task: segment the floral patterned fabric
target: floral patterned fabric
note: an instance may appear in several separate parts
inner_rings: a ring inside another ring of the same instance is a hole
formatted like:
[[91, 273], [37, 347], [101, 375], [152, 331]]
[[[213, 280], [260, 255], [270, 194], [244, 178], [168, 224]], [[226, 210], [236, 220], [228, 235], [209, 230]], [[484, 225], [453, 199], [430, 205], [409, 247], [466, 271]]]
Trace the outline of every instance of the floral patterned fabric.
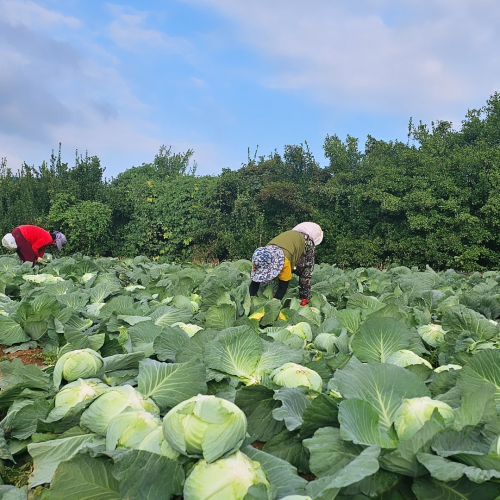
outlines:
[[281, 271], [285, 262], [285, 256], [282, 249], [274, 245], [269, 245], [264, 247], [260, 247], [256, 249], [252, 257], [253, 269], [251, 273], [251, 280], [257, 282], [265, 282], [274, 279]]
[[307, 234], [301, 233], [305, 239], [305, 248], [293, 272], [299, 277], [299, 299], [311, 299], [311, 279], [314, 267], [315, 259], [315, 243]]

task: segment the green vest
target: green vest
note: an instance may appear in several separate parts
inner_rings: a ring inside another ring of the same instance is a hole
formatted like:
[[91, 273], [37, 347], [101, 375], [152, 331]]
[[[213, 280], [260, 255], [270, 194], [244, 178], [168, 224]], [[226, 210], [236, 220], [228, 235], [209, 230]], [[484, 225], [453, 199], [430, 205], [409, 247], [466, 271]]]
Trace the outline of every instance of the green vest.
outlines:
[[303, 253], [305, 248], [305, 238], [297, 231], [290, 230], [280, 234], [271, 240], [267, 245], [274, 245], [280, 247], [291, 264], [292, 270], [296, 267], [297, 262]]

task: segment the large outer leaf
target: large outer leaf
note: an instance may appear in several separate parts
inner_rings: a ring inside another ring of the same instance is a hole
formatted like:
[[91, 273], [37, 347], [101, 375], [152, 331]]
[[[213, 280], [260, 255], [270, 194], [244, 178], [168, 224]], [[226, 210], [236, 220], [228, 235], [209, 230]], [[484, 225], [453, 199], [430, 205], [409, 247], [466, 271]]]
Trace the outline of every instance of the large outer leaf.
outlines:
[[18, 411], [10, 424], [11, 430], [11, 437], [22, 440], [26, 439], [36, 432], [38, 419], [45, 419], [50, 409], [50, 403], [44, 399], [39, 399], [27, 405]]
[[85, 444], [99, 441], [103, 444], [105, 441], [94, 434], [84, 434], [82, 435], [36, 443], [28, 445], [28, 451], [32, 457], [34, 462], [34, 469], [29, 480], [29, 486], [32, 488], [38, 485], [51, 482], [54, 474], [60, 463], [69, 459], [75, 455]]
[[177, 350], [190, 340], [189, 335], [180, 328], [176, 327], [174, 328], [170, 327], [166, 327], [156, 338], [153, 345], [154, 351], [160, 361], [164, 361], [168, 360], [173, 362], [176, 361], [176, 356]]
[[333, 475], [329, 476], [325, 476], [308, 484], [306, 490], [308, 495], [310, 495], [314, 498], [321, 498], [327, 491], [336, 490], [356, 483], [377, 472], [379, 467], [378, 457], [381, 449], [377, 446], [371, 446], [363, 451], [352, 461], [339, 470]]
[[255, 370], [256, 374], [262, 375], [263, 374], [272, 372], [274, 369], [279, 367], [288, 362], [302, 363], [304, 356], [304, 351], [287, 346], [278, 341], [273, 342], [269, 342], [262, 340], [262, 346], [263, 350]]
[[491, 323], [481, 314], [462, 305], [448, 307], [443, 315], [442, 320], [442, 326], [445, 331], [453, 331], [458, 333], [467, 332], [474, 334], [477, 340], [484, 340], [489, 339], [496, 335], [498, 331], [497, 327]]
[[247, 429], [248, 434], [255, 437], [258, 441], [268, 441], [285, 427], [283, 422], [277, 421], [273, 418], [273, 410], [279, 407], [281, 403], [273, 398], [275, 392], [263, 386], [257, 385], [240, 388], [236, 393], [235, 403], [246, 415], [248, 424]]
[[50, 500], [121, 500], [118, 481], [112, 475], [113, 466], [109, 460], [97, 458], [92, 458], [87, 455], [78, 455], [69, 461], [61, 463], [57, 470], [51, 485], [49, 496]]
[[474, 455], [488, 455], [493, 438], [489, 438], [477, 429], [469, 427], [459, 432], [449, 429], [443, 431], [436, 435], [432, 442], [432, 448], [434, 452], [443, 457], [447, 457], [464, 453]]
[[152, 398], [162, 411], [183, 401], [199, 394], [206, 394], [207, 390], [207, 386], [205, 380], [205, 366], [196, 360], [186, 363], [166, 364], [149, 359], [140, 362], [139, 366], [138, 387], [139, 392], [148, 397]]
[[348, 309], [353, 309], [357, 308], [364, 309], [368, 310], [370, 312], [374, 312], [385, 307], [386, 305], [375, 297], [371, 296], [367, 296], [359, 293], [355, 293], [350, 296], [347, 302], [346, 307]]
[[293, 431], [302, 425], [302, 416], [305, 410], [311, 403], [301, 390], [294, 388], [283, 388], [276, 391], [275, 390], [274, 399], [282, 402], [282, 406], [273, 410], [272, 414], [275, 419], [279, 421], [284, 421], [286, 426], [289, 431]]
[[366, 319], [352, 340], [351, 347], [355, 356], [362, 362], [380, 362], [384, 363], [393, 353], [402, 349], [407, 349], [409, 345], [411, 337], [411, 332], [405, 324], [397, 319], [385, 317], [371, 317]]
[[495, 399], [497, 410], [500, 410], [500, 350], [492, 349], [476, 353], [463, 369], [459, 373], [457, 381], [457, 385], [463, 393], [472, 393], [484, 390], [487, 383], [492, 383], [495, 387]]
[[303, 445], [310, 451], [310, 467], [312, 472], [318, 477], [329, 476], [334, 474], [356, 458], [363, 451], [363, 447], [349, 442], [342, 439], [339, 429], [335, 428], [326, 427], [318, 430], [313, 437], [303, 441]]
[[300, 436], [304, 438], [312, 436], [315, 431], [323, 427], [338, 426], [338, 407], [337, 402], [324, 394], [319, 394], [305, 410], [302, 417], [303, 421], [300, 431]]
[[377, 445], [386, 448], [395, 448], [397, 443], [396, 439], [390, 436], [386, 430], [379, 427], [379, 415], [372, 405], [366, 401], [355, 399], [351, 399], [340, 402], [338, 417], [340, 424], [340, 430], [342, 438], [347, 440], [352, 441], [356, 444], [371, 445]]
[[140, 361], [144, 359], [144, 353], [140, 352], [135, 352], [137, 353], [119, 354], [103, 358], [104, 364], [104, 371], [109, 372], [119, 370], [124, 370], [138, 368]]
[[449, 482], [458, 480], [465, 475], [472, 481], [476, 483], [483, 483], [493, 478], [500, 479], [500, 472], [493, 469], [486, 470], [458, 463], [436, 455], [425, 453], [418, 453], [417, 458], [429, 471], [433, 477], [441, 481]]
[[426, 469], [417, 461], [417, 453], [422, 450], [428, 452], [431, 450], [431, 442], [434, 437], [445, 428], [441, 417], [436, 408], [430, 419], [408, 440], [398, 444], [396, 450], [381, 457], [380, 462], [383, 468], [390, 471], [412, 477], [418, 477], [427, 473]]
[[289, 495], [294, 494], [304, 494], [304, 490], [307, 483], [306, 480], [298, 476], [295, 468], [287, 462], [270, 454], [258, 450], [250, 446], [248, 446], [240, 450], [244, 453], [251, 459], [260, 463], [264, 469], [272, 486], [277, 489], [277, 500]]
[[306, 473], [310, 473], [309, 462], [309, 451], [303, 447], [302, 441], [297, 432], [292, 432], [284, 429], [265, 444], [262, 450], [265, 452], [282, 459], [285, 460], [298, 469], [299, 472]]
[[206, 344], [204, 361], [208, 367], [235, 376], [250, 379], [255, 372], [263, 349], [262, 342], [258, 334], [246, 327], [237, 327], [223, 332], [214, 340]]
[[211, 306], [206, 313], [206, 317], [205, 319], [207, 328], [212, 328], [222, 330], [233, 326], [236, 320], [236, 309], [234, 305], [230, 304], [222, 304], [215, 306]]
[[26, 334], [18, 323], [12, 319], [3, 315], [0, 315], [0, 344], [7, 346], [17, 343], [25, 342], [31, 338]]
[[395, 419], [395, 414], [404, 398], [409, 398], [425, 396], [431, 396], [422, 379], [402, 368], [385, 364], [372, 364], [366, 365], [350, 362], [341, 370], [336, 370], [334, 378], [341, 394], [346, 398], [356, 398], [369, 402], [380, 416], [379, 425], [382, 430], [388, 432]]
[[92, 303], [102, 303], [110, 294], [116, 293], [120, 291], [120, 287], [117, 283], [108, 281], [100, 283], [93, 287], [89, 290], [90, 294], [90, 299]]
[[[8, 408], [17, 398], [22, 391], [26, 389], [38, 389], [43, 391], [48, 389], [50, 385], [50, 377], [36, 365], [23, 365], [20, 359], [16, 358], [11, 361], [0, 362], [0, 408]], [[37, 397], [43, 397], [42, 393]]]
[[336, 318], [341, 326], [346, 328], [351, 334], [355, 334], [358, 330], [361, 323], [361, 310], [357, 308], [358, 309], [344, 309], [337, 312]]
[[416, 495], [418, 500], [494, 500], [500, 495], [500, 485], [492, 482], [488, 483], [478, 484], [472, 482], [464, 478], [453, 482], [442, 482], [432, 478], [424, 477], [416, 480], [412, 487]]
[[180, 322], [184, 322], [189, 323], [192, 317], [192, 313], [185, 309], [179, 309], [175, 307], [171, 306], [163, 306], [155, 310], [151, 317], [155, 325], [163, 327], [170, 326], [174, 323]]
[[137, 450], [130, 450], [116, 457], [112, 474], [118, 480], [121, 497], [130, 500], [168, 500], [174, 495], [181, 495], [184, 481], [184, 471], [180, 463], [158, 454]]

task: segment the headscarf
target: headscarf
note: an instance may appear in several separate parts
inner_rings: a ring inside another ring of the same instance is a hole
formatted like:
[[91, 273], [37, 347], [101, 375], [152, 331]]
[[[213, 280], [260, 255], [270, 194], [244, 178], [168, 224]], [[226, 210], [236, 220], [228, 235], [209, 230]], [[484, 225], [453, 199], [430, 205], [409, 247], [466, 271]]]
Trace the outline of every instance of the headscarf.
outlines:
[[2, 239], [2, 245], [9, 250], [15, 250], [17, 249], [17, 245], [14, 237], [11, 233], [7, 233]]
[[320, 226], [313, 222], [302, 222], [294, 227], [293, 230], [296, 231], [301, 232], [309, 236], [313, 241], [316, 246], [320, 244], [323, 240], [323, 232]]
[[61, 251], [63, 245], [67, 243], [67, 240], [64, 234], [58, 231], [54, 231], [53, 234], [53, 238], [55, 243], [58, 250], [59, 251]]

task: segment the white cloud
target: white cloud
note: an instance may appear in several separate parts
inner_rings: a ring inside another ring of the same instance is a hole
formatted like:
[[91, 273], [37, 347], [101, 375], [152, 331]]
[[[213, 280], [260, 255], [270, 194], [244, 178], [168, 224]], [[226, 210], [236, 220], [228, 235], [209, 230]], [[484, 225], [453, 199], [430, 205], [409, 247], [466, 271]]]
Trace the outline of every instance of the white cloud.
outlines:
[[28, 27], [40, 30], [53, 27], [57, 25], [64, 25], [70, 28], [76, 29], [81, 27], [82, 23], [76, 17], [67, 16], [55, 11], [48, 10], [32, 1], [6, 0], [0, 0], [0, 11], [2, 20], [12, 24], [22, 24]]
[[194, 77], [192, 77], [191, 76], [190, 81], [192, 84], [194, 86], [198, 88], [203, 88], [207, 87], [208, 84], [207, 83], [205, 80]]
[[215, 9], [234, 22], [233, 36], [256, 50], [264, 57], [272, 61], [273, 70], [262, 78], [262, 83], [270, 88], [306, 91], [312, 99], [337, 106], [372, 111], [408, 112], [415, 109], [448, 112], [455, 106], [484, 101], [500, 79], [499, 55], [497, 50], [500, 40], [500, 33], [497, 28], [500, 17], [500, 5], [497, 0], [479, 0], [475, 2], [464, 0], [359, 0], [351, 2], [288, 0], [253, 0], [249, 2], [235, 2], [231, 0], [184, 0], [185, 2]]
[[180, 37], [172, 37], [162, 32], [145, 27], [147, 18], [149, 17], [150, 13], [146, 11], [139, 11], [131, 8], [113, 4], [107, 4], [108, 9], [114, 14], [115, 18], [108, 28], [108, 36], [120, 47], [135, 52], [152, 47], [168, 51], [169, 52], [182, 54], [186, 52], [190, 46], [186, 40]]

